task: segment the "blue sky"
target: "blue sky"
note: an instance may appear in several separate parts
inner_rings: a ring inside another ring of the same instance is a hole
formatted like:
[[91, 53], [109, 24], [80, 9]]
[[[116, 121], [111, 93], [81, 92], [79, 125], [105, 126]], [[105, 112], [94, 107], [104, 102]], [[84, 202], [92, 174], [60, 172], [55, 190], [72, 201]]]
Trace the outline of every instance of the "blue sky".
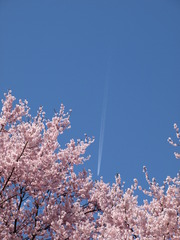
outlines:
[[153, 1], [115, 0], [111, 1], [101, 0], [82, 1], [54, 0], [38, 0], [24, 1], [0, 0], [0, 97], [11, 88], [16, 98], [28, 99], [33, 116], [41, 104], [49, 117], [53, 115], [54, 109], [58, 109], [61, 102], [65, 105], [67, 110], [72, 109], [71, 123], [72, 128], [64, 133], [60, 141], [62, 145], [70, 139], [84, 138], [84, 133], [95, 137], [95, 141], [88, 150], [87, 154], [91, 154], [91, 159], [85, 163], [85, 168], [92, 170], [93, 178], [97, 180], [97, 166], [99, 139], [105, 82], [108, 81], [108, 95], [101, 169], [100, 173], [103, 177], [105, 182], [113, 182], [115, 173], [119, 172], [128, 187], [132, 182], [133, 178], [137, 177], [143, 186], [144, 178], [142, 171], [143, 165], [147, 166], [150, 176], [156, 178], [160, 183], [168, 175], [175, 176], [179, 169], [180, 162], [174, 158], [173, 152], [178, 150], [167, 144], [167, 138], [171, 136], [175, 138], [173, 127], [174, 122], [180, 125], [180, 33], [179, 29], [180, 21], [180, 2], [176, 0], [169, 1], [165, 0]]

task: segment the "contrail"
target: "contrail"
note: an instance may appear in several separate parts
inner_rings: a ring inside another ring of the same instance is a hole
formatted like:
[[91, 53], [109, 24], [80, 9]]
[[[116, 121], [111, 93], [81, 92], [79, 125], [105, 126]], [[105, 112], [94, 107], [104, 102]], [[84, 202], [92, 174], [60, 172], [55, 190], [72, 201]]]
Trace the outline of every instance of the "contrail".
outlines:
[[105, 128], [106, 112], [107, 108], [108, 94], [108, 78], [107, 78], [105, 83], [104, 94], [103, 104], [101, 120], [101, 125], [100, 132], [99, 143], [98, 160], [98, 164], [97, 175], [99, 176], [101, 164], [102, 156], [103, 146], [104, 136]]

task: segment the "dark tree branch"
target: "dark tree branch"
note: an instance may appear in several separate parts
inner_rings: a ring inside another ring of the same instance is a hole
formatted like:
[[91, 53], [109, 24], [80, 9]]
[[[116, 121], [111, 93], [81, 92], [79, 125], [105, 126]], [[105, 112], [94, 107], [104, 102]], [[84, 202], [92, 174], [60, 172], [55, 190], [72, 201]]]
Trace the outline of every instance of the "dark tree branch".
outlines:
[[[20, 201], [18, 206], [17, 213], [20, 209], [23, 201], [23, 199], [26, 193], [24, 191], [23, 193], [23, 188], [20, 188]], [[17, 223], [18, 219], [16, 217], [14, 224], [14, 233], [16, 233], [17, 229]]]
[[[5, 183], [3, 189], [2, 187], [1, 193], [4, 191], [13, 173], [15, 169], [15, 167], [13, 167], [11, 172]], [[28, 143], [28, 140], [25, 144], [21, 153], [16, 160], [17, 163], [22, 156], [25, 150]]]

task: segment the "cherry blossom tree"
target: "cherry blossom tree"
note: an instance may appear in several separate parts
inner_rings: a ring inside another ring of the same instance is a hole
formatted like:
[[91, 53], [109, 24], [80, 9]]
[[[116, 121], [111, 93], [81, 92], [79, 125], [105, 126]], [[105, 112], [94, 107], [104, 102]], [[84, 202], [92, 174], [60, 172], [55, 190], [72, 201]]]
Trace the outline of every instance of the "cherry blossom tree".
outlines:
[[[102, 180], [96, 183], [95, 190], [92, 196], [92, 200], [97, 199], [97, 203], [98, 209], [102, 209], [96, 222], [99, 235], [98, 239], [140, 239], [146, 240], [153, 239], [180, 239], [180, 224], [179, 220], [180, 206], [180, 176], [178, 175], [174, 178], [167, 177], [164, 182], [163, 186], [159, 186], [155, 179], [149, 180], [148, 174], [146, 168], [144, 168], [146, 179], [149, 186], [149, 190], [142, 189], [142, 187], [138, 185], [137, 179], [134, 179], [134, 183], [131, 187], [124, 191], [121, 183], [121, 179], [119, 175], [116, 177], [116, 181], [112, 186], [105, 184]], [[147, 196], [151, 198], [149, 202], [146, 198], [140, 207], [137, 201], [137, 195], [133, 192], [138, 188]]]
[[87, 174], [85, 170], [77, 175], [74, 171], [74, 165], [82, 164], [85, 159], [83, 156], [87, 147], [94, 141], [87, 137], [84, 141], [78, 141], [77, 145], [73, 139], [67, 144], [65, 149], [61, 149], [60, 145], [58, 142], [58, 136], [63, 133], [66, 128], [70, 127], [69, 117], [69, 113], [64, 113], [64, 106], [61, 105], [59, 113], [56, 113], [52, 120], [45, 120], [45, 113], [40, 107], [36, 117], [32, 117], [29, 113], [28, 101], [20, 101], [15, 105], [15, 97], [9, 92], [3, 101], [2, 111], [0, 117], [0, 172], [1, 176], [0, 181], [0, 239], [36, 239], [40, 238], [44, 239], [50, 236], [54, 239], [77, 239], [86, 235], [91, 236], [91, 231], [93, 219], [92, 218], [95, 207], [86, 203], [93, 185], [91, 178], [91, 174]]
[[[76, 143], [72, 138], [65, 148], [61, 148], [59, 137], [67, 128], [70, 128], [70, 113], [66, 113], [62, 104], [59, 112], [55, 114], [51, 120], [46, 119], [42, 107], [39, 108], [37, 116], [31, 117], [27, 101], [19, 100], [19, 103], [15, 104], [15, 99], [10, 90], [2, 102], [2, 110], [0, 116], [0, 239], [73, 239], [77, 240], [98, 239], [113, 239], [117, 240], [134, 239], [169, 239], [180, 240], [180, 226], [179, 222], [180, 204], [180, 176], [173, 178], [167, 177], [162, 187], [154, 179], [150, 180], [145, 166], [144, 169], [146, 180], [149, 186], [148, 190], [141, 188], [136, 178], [130, 188], [125, 189], [121, 179], [120, 175], [116, 175], [115, 181], [112, 185], [104, 183], [102, 178], [98, 181], [93, 181], [91, 172], [84, 170], [78, 173], [74, 172], [74, 166], [84, 163], [90, 157], [84, 157], [86, 149], [94, 140], [85, 136], [84, 141], [78, 139]], [[143, 204], [139, 205], [138, 200], [137, 189], [143, 192], [145, 196]], [[175, 127], [176, 133], [180, 133], [176, 125]], [[170, 144], [175, 145], [173, 141], [169, 139]], [[176, 157], [180, 156], [176, 153]]]

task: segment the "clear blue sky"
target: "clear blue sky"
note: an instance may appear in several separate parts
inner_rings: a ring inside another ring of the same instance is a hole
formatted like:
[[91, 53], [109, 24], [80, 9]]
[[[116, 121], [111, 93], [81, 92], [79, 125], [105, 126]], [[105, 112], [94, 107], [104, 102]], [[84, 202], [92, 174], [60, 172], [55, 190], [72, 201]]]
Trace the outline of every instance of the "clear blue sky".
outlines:
[[70, 139], [84, 138], [84, 133], [95, 137], [95, 141], [88, 150], [88, 154], [92, 155], [91, 159], [84, 165], [86, 169], [91, 168], [94, 179], [97, 178], [97, 166], [99, 138], [105, 81], [109, 80], [108, 99], [101, 172], [105, 182], [112, 182], [116, 173], [120, 173], [128, 187], [135, 176], [139, 179], [141, 184], [144, 180], [144, 176], [142, 172], [143, 165], [147, 166], [150, 176], [156, 178], [160, 183], [167, 175], [175, 176], [180, 167], [180, 161], [175, 159], [173, 153], [175, 149], [167, 143], [167, 138], [171, 136], [175, 138], [173, 127], [174, 122], [180, 125], [180, 0], [125, 1], [119, 0], [108, 1], [104, 0], [79, 1], [57, 0], [36, 0], [26, 1], [0, 0], [0, 97], [11, 88], [16, 98], [27, 98], [32, 109], [31, 113], [35, 114], [39, 106], [43, 105], [48, 117], [53, 116], [54, 108], [57, 109], [63, 102], [67, 110], [72, 108], [73, 112], [71, 118], [72, 128], [65, 133], [60, 141], [62, 145]]

